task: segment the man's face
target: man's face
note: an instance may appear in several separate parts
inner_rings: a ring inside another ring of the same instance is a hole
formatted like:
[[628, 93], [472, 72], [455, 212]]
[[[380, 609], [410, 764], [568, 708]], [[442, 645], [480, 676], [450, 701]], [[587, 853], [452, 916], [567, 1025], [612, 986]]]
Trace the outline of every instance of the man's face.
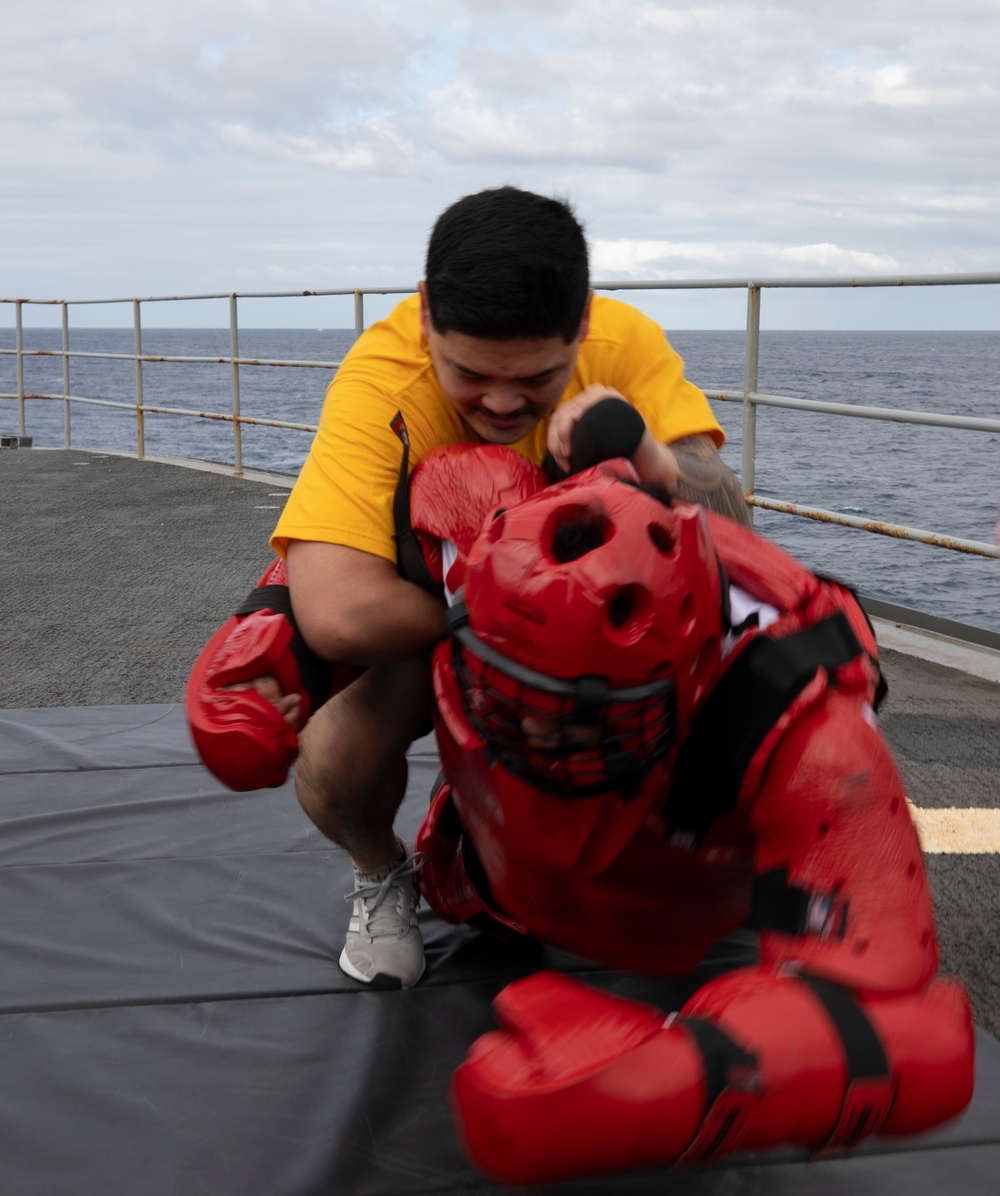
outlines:
[[485, 443], [512, 444], [523, 438], [553, 409], [572, 377], [580, 344], [586, 334], [589, 320], [589, 303], [576, 339], [567, 345], [561, 338], [498, 340], [474, 337], [455, 331], [437, 333], [431, 324], [424, 287], [421, 282], [421, 320], [435, 374], [444, 395], [468, 425]]

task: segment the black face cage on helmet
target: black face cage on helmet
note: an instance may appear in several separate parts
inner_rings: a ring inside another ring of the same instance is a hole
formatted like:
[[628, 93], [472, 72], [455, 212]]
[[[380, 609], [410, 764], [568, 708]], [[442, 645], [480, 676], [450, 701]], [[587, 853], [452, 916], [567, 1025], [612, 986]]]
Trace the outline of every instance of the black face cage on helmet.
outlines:
[[484, 742], [491, 765], [495, 762], [542, 791], [568, 798], [585, 797], [617, 790], [625, 799], [636, 797], [646, 776], [673, 745], [676, 727], [676, 701], [674, 681], [668, 677], [631, 688], [611, 688], [602, 676], [583, 676], [571, 681], [560, 680], [518, 664], [480, 640], [470, 628], [464, 604], [458, 603], [448, 611], [452, 667], [461, 691], [465, 713], [472, 728]]

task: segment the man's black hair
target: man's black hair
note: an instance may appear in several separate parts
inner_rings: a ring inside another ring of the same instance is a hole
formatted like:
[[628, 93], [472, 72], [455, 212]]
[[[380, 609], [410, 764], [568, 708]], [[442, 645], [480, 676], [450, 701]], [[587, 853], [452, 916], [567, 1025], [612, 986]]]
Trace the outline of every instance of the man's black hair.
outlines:
[[589, 291], [588, 255], [583, 230], [568, 203], [507, 186], [463, 197], [444, 211], [435, 224], [427, 250], [425, 280], [430, 317], [434, 330], [442, 334], [452, 331], [487, 339], [546, 339], [558, 336], [568, 345], [578, 334]]

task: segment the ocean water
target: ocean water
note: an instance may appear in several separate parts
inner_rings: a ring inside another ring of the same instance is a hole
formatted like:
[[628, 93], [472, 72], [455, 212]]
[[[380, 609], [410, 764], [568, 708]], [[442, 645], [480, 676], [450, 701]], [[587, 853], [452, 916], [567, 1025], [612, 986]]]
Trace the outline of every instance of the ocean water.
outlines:
[[[761, 495], [981, 541], [992, 541], [1000, 503], [1000, 438], [998, 434], [922, 427], [759, 407], [757, 428], [756, 491]], [[773, 332], [761, 333], [760, 391], [824, 401], [1000, 418], [1000, 332]], [[754, 526], [819, 572], [842, 578], [865, 594], [1000, 632], [1000, 562], [771, 512], [757, 510]], [[244, 416], [316, 425], [332, 368], [241, 367], [241, 409]], [[143, 402], [198, 412], [227, 412], [231, 404], [231, 371], [227, 365], [156, 362], [143, 365]], [[677, 331], [669, 337], [685, 360], [687, 376], [708, 391], [742, 387], [744, 343], [742, 331]], [[231, 463], [234, 447], [229, 424], [148, 413], [145, 418], [146, 454], [196, 457]], [[240, 330], [242, 357], [336, 362], [350, 348], [351, 330]], [[295, 475], [308, 452], [310, 433], [245, 425], [243, 432], [244, 466]], [[134, 452], [136, 444], [135, 412], [72, 404], [72, 445]], [[73, 358], [70, 367], [71, 394], [135, 404], [135, 362]], [[143, 353], [152, 355], [222, 357], [229, 353], [228, 330], [143, 330]], [[27, 432], [39, 446], [63, 444], [64, 403], [37, 400], [27, 404]], [[73, 330], [70, 348], [79, 352], [132, 353], [131, 330]], [[26, 393], [63, 393], [61, 357], [26, 358], [23, 379]], [[715, 401], [713, 407], [728, 436], [723, 458], [739, 473], [741, 467], [742, 405]], [[24, 348], [59, 351], [59, 330], [28, 329]], [[0, 355], [0, 394], [17, 390], [14, 358]], [[17, 403], [0, 398], [0, 432], [17, 431]], [[0, 348], [13, 348], [13, 331], [0, 329]]]

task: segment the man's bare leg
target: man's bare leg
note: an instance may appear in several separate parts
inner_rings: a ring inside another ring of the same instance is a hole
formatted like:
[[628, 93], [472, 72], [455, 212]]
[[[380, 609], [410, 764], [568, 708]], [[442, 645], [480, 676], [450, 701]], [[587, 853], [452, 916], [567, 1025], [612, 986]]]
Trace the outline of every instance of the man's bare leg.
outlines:
[[301, 734], [295, 786], [303, 809], [322, 833], [348, 851], [355, 868], [354, 910], [340, 967], [356, 978], [380, 986], [410, 986], [423, 972], [423, 952], [414, 912], [418, 895], [413, 875], [417, 863], [407, 858], [393, 829], [394, 818], [405, 793], [407, 774], [406, 751], [410, 743], [428, 728], [432, 704], [429, 666], [416, 661], [374, 667], [317, 711]]

